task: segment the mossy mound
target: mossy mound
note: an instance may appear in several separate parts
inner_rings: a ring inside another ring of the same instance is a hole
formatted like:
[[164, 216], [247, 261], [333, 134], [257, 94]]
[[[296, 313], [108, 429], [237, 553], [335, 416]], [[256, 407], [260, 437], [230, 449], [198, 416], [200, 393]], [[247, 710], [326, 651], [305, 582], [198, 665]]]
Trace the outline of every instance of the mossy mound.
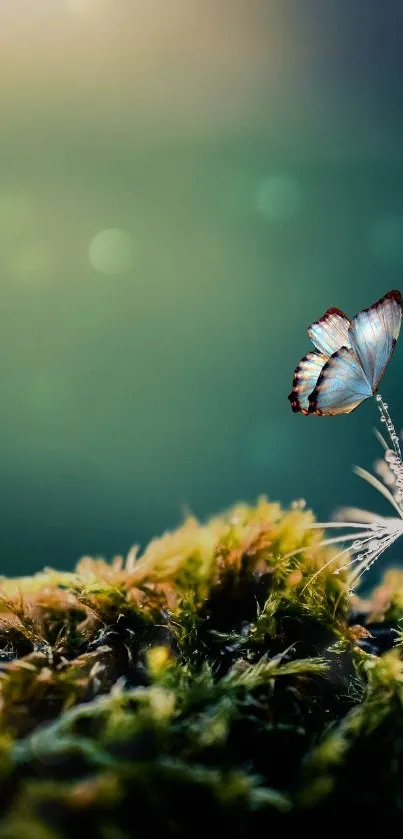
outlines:
[[233, 837], [252, 835], [249, 831], [327, 822], [345, 828], [346, 812], [393, 819], [403, 813], [403, 662], [399, 624], [403, 611], [403, 572], [389, 573], [369, 604], [350, 598], [344, 571], [334, 576], [331, 549], [320, 546], [324, 534], [308, 527], [314, 516], [299, 502], [286, 511], [262, 498], [256, 506], [240, 505], [202, 525], [190, 518], [181, 528], [153, 541], [139, 558], [134, 549], [124, 561], [82, 560], [73, 574], [46, 570], [31, 578], [2, 581], [0, 612], [0, 839], [63, 839], [74, 835], [107, 839], [127, 839], [131, 837], [206, 837], [206, 830], [227, 831]]

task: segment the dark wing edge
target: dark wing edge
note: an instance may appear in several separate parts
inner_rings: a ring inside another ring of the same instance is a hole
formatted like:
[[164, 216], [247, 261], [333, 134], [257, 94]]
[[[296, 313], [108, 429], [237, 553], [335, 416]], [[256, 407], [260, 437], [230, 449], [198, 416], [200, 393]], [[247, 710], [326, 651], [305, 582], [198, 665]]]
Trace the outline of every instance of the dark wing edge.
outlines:
[[[295, 369], [292, 384], [292, 389], [288, 397], [293, 412], [308, 415], [310, 412], [308, 407], [303, 407], [301, 403], [300, 397], [304, 384], [304, 380], [306, 383], [306, 376], [304, 372], [306, 368], [310, 363], [315, 362], [320, 363], [321, 368], [318, 368], [318, 377], [320, 374], [320, 369], [326, 364], [328, 357], [322, 353], [318, 352], [310, 352], [301, 358]], [[308, 392], [305, 396], [309, 396], [310, 386]]]
[[395, 289], [388, 292], [372, 305], [360, 311], [358, 314], [361, 314], [361, 312], [367, 312], [375, 309], [383, 305], [384, 302], [389, 299], [396, 301], [403, 311], [403, 300], [401, 292]]
[[[390, 347], [388, 358], [386, 359], [382, 369], [377, 371], [378, 375], [373, 377], [374, 379], [371, 383], [373, 394], [377, 392], [380, 381], [394, 353], [399, 335], [401, 325], [403, 310], [403, 299], [399, 290], [393, 289], [387, 293], [372, 305], [360, 311], [351, 321], [351, 328], [354, 332], [354, 327], [362, 314], [367, 315], [383, 308], [384, 305], [388, 300], [397, 305], [398, 315], [395, 309], [395, 314], [398, 320], [393, 325], [389, 335]], [[354, 338], [351, 338], [351, 343], [357, 356], [358, 356], [368, 379], [370, 379], [365, 361], [361, 357], [361, 351], [358, 342], [358, 334], [354, 333]], [[374, 364], [374, 373], [375, 371], [375, 362]]]
[[335, 315], [342, 317], [342, 318], [350, 321], [350, 319], [342, 310], [337, 307], [331, 307], [319, 318], [316, 321], [312, 322], [308, 328], [308, 332], [314, 326], [321, 323], [325, 322], [330, 316]]
[[308, 336], [318, 351], [326, 354], [330, 356], [340, 348], [349, 344], [348, 338], [348, 334], [351, 323], [350, 318], [340, 309], [336, 307], [331, 307], [320, 318], [312, 323], [308, 328]]

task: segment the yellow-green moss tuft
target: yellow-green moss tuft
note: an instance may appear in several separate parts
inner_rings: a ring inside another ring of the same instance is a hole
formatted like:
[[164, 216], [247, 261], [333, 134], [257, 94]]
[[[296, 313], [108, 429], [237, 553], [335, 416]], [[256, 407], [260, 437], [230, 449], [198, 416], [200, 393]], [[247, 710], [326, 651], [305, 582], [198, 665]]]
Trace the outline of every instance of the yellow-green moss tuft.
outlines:
[[[202, 836], [212, 829], [240, 837], [257, 830], [312, 822], [313, 813], [322, 819], [324, 808], [337, 821], [343, 801], [356, 811], [379, 808], [381, 790], [391, 813], [400, 809], [400, 781], [403, 776], [403, 689], [402, 660], [403, 574], [389, 573], [369, 603], [350, 598], [344, 573], [333, 575], [336, 552], [322, 546], [323, 532], [310, 528], [314, 516], [300, 502], [285, 510], [263, 498], [255, 505], [241, 504], [203, 524], [190, 517], [180, 528], [152, 541], [140, 556], [134, 548], [126, 559], [82, 559], [73, 573], [46, 570], [31, 578], [1, 581], [0, 617], [0, 839], [16, 839], [26, 833], [37, 839], [61, 839], [76, 834], [113, 839]], [[365, 785], [360, 767], [371, 766], [372, 782]]]

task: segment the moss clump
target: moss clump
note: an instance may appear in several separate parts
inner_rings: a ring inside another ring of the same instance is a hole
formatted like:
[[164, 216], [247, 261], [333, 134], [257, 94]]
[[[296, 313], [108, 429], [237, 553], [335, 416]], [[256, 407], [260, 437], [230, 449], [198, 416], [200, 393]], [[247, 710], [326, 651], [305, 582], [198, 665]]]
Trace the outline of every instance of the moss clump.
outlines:
[[[135, 551], [110, 563], [84, 558], [73, 573], [43, 572], [31, 578], [1, 581], [0, 618], [0, 839], [62, 839], [76, 834], [103, 839], [127, 839], [131, 837], [205, 837], [207, 830], [230, 831], [234, 837], [249, 835], [250, 830], [307, 824], [326, 815], [344, 827], [345, 810], [397, 814], [403, 809], [403, 662], [399, 624], [403, 611], [403, 574], [389, 573], [369, 604], [350, 599], [343, 571], [334, 576], [330, 550], [321, 547], [322, 532], [308, 528], [314, 517], [299, 502], [286, 511], [262, 498], [256, 506], [239, 505], [203, 525], [190, 518], [181, 528], [153, 541], [139, 558]], [[323, 572], [310, 582], [312, 575], [323, 566]]]

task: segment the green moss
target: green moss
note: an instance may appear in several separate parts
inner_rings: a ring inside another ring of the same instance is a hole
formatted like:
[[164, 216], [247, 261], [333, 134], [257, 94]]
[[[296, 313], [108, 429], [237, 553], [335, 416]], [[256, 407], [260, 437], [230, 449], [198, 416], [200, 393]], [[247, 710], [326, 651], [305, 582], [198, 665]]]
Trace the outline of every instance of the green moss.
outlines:
[[400, 620], [403, 616], [403, 576], [398, 572], [389, 573], [369, 604], [350, 599], [344, 574], [333, 575], [332, 553], [320, 545], [324, 534], [312, 528], [313, 515], [298, 503], [286, 511], [262, 498], [256, 506], [240, 505], [202, 525], [190, 518], [181, 528], [153, 541], [139, 558], [133, 550], [125, 561], [82, 560], [74, 573], [41, 572], [37, 577], [2, 581], [0, 624], [0, 838], [61, 839], [75, 834], [116, 839], [132, 837], [199, 837], [214, 828], [241, 838], [254, 829], [308, 823], [331, 813], [335, 823], [344, 824], [341, 804], [357, 812], [383, 809], [396, 816], [403, 806], [403, 670]]

